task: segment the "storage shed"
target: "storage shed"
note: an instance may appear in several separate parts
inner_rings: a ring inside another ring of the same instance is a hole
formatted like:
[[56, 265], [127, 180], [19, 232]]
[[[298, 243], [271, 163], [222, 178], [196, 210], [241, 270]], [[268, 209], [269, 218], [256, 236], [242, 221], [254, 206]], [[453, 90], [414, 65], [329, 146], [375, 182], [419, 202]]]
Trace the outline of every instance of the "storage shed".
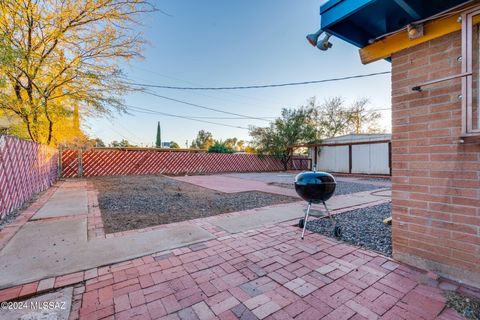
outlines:
[[309, 145], [309, 155], [312, 160], [312, 165], [318, 170], [337, 173], [356, 174], [390, 175], [391, 160], [390, 153], [390, 146], [391, 134], [349, 134], [323, 140], [320, 144]]

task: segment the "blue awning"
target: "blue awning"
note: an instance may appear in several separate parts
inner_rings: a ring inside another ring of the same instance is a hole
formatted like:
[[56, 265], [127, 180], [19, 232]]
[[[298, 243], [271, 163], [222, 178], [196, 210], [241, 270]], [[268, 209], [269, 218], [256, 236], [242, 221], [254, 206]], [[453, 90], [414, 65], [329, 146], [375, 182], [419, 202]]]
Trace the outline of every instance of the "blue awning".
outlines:
[[361, 48], [369, 44], [369, 40], [377, 38], [385, 34], [398, 30], [413, 22], [430, 17], [434, 15], [470, 1], [462, 0], [429, 0], [425, 1], [411, 0], [330, 0], [320, 7], [321, 23], [321, 29], [356, 46]]

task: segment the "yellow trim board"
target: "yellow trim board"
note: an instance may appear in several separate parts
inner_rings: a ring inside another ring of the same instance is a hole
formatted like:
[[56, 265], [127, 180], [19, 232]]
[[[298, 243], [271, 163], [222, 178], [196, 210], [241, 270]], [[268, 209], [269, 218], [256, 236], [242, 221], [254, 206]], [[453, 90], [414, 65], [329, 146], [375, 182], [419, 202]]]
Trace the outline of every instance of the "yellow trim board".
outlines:
[[[412, 47], [447, 34], [456, 31], [461, 30], [462, 24], [457, 19], [461, 16], [458, 14], [455, 15], [425, 23], [424, 26], [424, 36], [416, 39], [410, 40], [406, 30], [386, 37], [359, 50], [361, 60], [364, 65], [372, 62], [390, 57], [392, 54], [407, 48]], [[477, 17], [480, 21], [480, 17]]]

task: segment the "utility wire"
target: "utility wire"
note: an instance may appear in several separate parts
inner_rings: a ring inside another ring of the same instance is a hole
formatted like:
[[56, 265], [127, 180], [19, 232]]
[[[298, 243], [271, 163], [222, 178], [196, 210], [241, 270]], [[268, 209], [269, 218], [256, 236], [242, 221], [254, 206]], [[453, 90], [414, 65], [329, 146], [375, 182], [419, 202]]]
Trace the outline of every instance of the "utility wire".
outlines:
[[[264, 108], [266, 103], [271, 104], [282, 104], [279, 102], [256, 97], [242, 95], [237, 93], [234, 93], [230, 91], [223, 93], [234, 97], [238, 97], [246, 99], [254, 100], [258, 101], [256, 103], [246, 102], [242, 102], [242, 104], [246, 104], [254, 106], [260, 106], [259, 102], [261, 102]], [[203, 86], [203, 84], [186, 80], [168, 75], [163, 74], [156, 71], [146, 69], [135, 66], [130, 66], [131, 68], [146, 72], [157, 75], [172, 80], [194, 86]], [[223, 98], [217, 96], [213, 96], [204, 94], [201, 94], [197, 92], [196, 95], [200, 95], [206, 97], [231, 102], [235, 100]], [[127, 79], [125, 80], [129, 80], [135, 83], [141, 81], [145, 81], [144, 79], [140, 79], [140, 81], [133, 79]]]
[[120, 135], [120, 137], [128, 141], [133, 143], [133, 144], [137, 145], [139, 144], [135, 141], [131, 139], [130, 139], [117, 130], [115, 128], [113, 124], [114, 123], [108, 123], [112, 130], [119, 135]]
[[385, 72], [380, 72], [365, 74], [355, 75], [343, 77], [308, 81], [271, 84], [240, 86], [214, 87], [194, 87], [172, 86], [152, 84], [139, 83], [131, 82], [125, 82], [127, 84], [144, 87], [149, 87], [166, 89], [181, 90], [234, 90], [253, 89], [272, 88], [292, 86], [296, 86], [316, 84], [320, 83], [340, 81], [352, 79], [362, 78], [388, 74], [392, 73], [389, 71], [383, 71]]
[[[202, 116], [192, 116], [189, 118], [202, 119], [217, 119], [234, 120], [238, 120], [249, 119], [251, 118], [243, 117], [220, 117]], [[275, 119], [278, 117], [260, 117], [258, 118], [265, 119]]]
[[199, 108], [213, 111], [217, 112], [236, 116], [249, 119], [265, 121], [268, 122], [268, 120], [264, 118], [258, 117], [254, 117], [246, 115], [230, 112], [210, 107], [200, 105], [181, 100], [176, 99], [169, 97], [161, 95], [148, 91], [143, 91], [143, 93], [147, 94], [164, 99], [175, 102], [195, 107]]
[[137, 135], [131, 131], [119, 122], [113, 123], [113, 121], [111, 121], [109, 122], [113, 125], [111, 126], [116, 125], [118, 125], [125, 130], [126, 134], [127, 132], [128, 134], [136, 139], [139, 139], [136, 141], [139, 141], [143, 139], [141, 138]]
[[180, 118], [199, 122], [206, 123], [223, 126], [235, 128], [248, 130], [250, 128], [240, 126], [230, 125], [227, 124], [198, 119], [191, 117], [184, 116], [167, 113], [162, 112], [146, 108], [129, 105], [126, 105], [128, 109], [132, 110], [133, 112], [137, 112], [149, 114], [153, 114], [166, 116]]
[[[138, 112], [148, 114], [153, 114], [166, 116], [180, 118], [199, 122], [206, 123], [223, 126], [236, 128], [249, 130], [249, 128], [240, 126], [230, 125], [222, 123], [214, 122], [200, 119], [211, 119], [209, 118], [218, 119], [242, 119], [244, 118], [214, 117], [198, 117], [184, 116], [173, 114], [158, 111], [146, 108], [130, 105], [126, 105], [128, 110], [129, 109], [134, 112]], [[373, 109], [367, 111], [370, 112], [384, 110], [390, 110], [388, 109]], [[269, 117], [272, 118], [274, 117]]]

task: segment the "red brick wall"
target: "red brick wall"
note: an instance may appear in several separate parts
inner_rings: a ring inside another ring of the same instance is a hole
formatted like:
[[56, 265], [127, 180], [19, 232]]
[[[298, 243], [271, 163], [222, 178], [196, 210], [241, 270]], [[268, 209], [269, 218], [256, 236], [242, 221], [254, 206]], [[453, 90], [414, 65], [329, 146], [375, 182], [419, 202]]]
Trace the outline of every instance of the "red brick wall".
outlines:
[[461, 73], [461, 62], [457, 60], [461, 54], [461, 32], [456, 32], [392, 55], [392, 142], [393, 192], [392, 196], [393, 214], [393, 245], [394, 257], [414, 265], [434, 271], [442, 275], [480, 285], [480, 143], [459, 143], [461, 132], [461, 80], [457, 79], [426, 87], [423, 92], [413, 92], [410, 87], [422, 82]]

